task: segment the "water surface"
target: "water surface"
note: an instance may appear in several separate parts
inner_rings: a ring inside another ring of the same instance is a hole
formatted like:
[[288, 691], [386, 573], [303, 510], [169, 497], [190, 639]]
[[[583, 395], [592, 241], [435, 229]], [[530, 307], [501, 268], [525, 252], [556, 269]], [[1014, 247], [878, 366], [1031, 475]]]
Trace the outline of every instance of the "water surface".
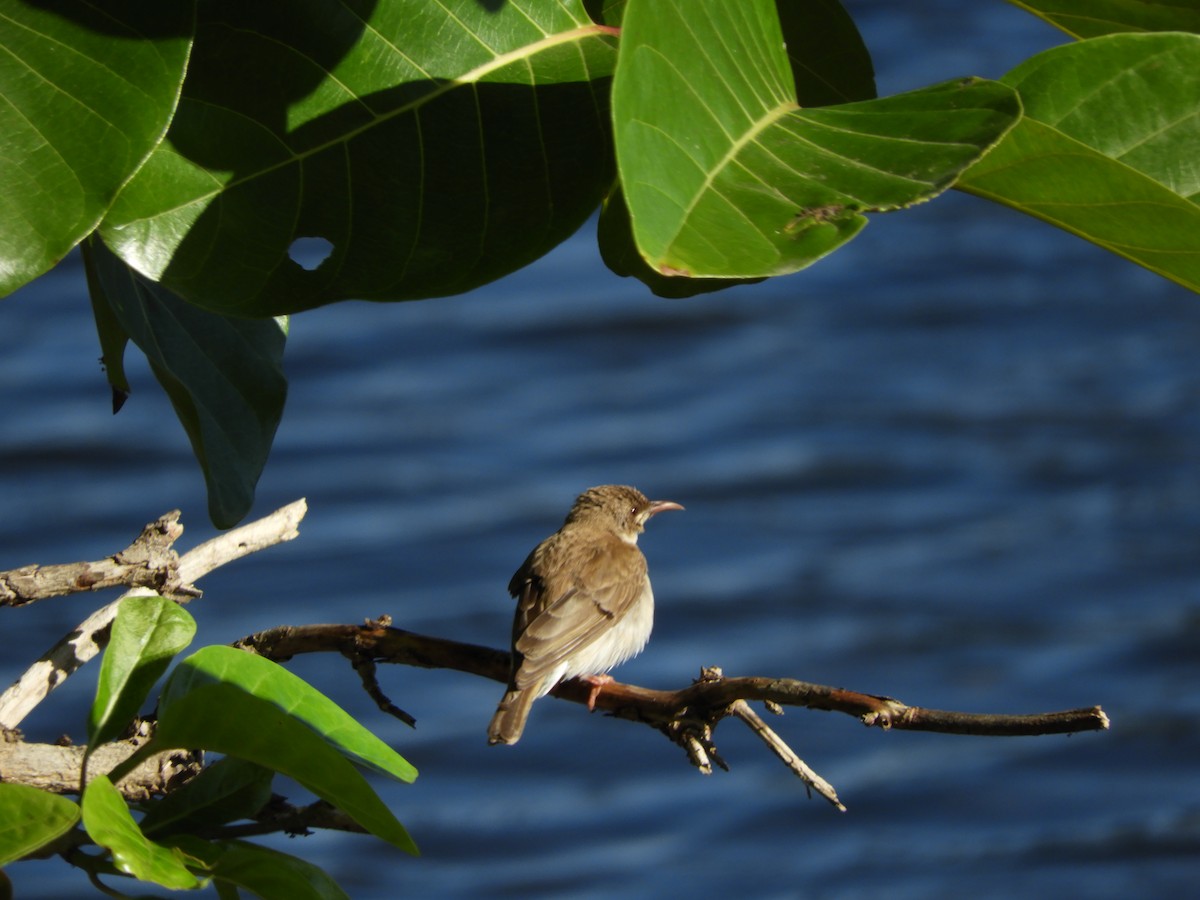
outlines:
[[[401, 627], [501, 647], [509, 629], [508, 577], [532, 545], [558, 526], [575, 493], [592, 483], [627, 482], [687, 505], [687, 513], [656, 519], [644, 539], [660, 607], [650, 649], [618, 672], [621, 679], [661, 688], [683, 687], [706, 664], [736, 675], [798, 676], [948, 709], [1027, 713], [1102, 703], [1115, 724], [1108, 734], [1002, 740], [868, 731], [846, 716], [795, 710], [771, 724], [836, 787], [850, 812], [835, 814], [730, 722], [716, 736], [732, 771], [702, 778], [660, 735], [546, 699], [516, 748], [487, 748], [484, 733], [501, 687], [454, 673], [385, 669], [383, 687], [419, 720], [415, 732], [374, 712], [341, 660], [302, 660], [294, 667], [376, 728], [422, 771], [415, 786], [380, 786], [425, 853], [415, 861], [360, 837], [326, 835], [276, 843], [329, 869], [355, 897], [650, 897], [701, 892], [710, 897], [1115, 897], [1182, 895], [1200, 875], [1200, 703], [1196, 698], [1200, 628], [1200, 303], [1194, 295], [1055, 230], [970, 197], [952, 195], [899, 216], [880, 217], [848, 248], [802, 275], [690, 301], [662, 301], [605, 272], [589, 227], [533, 268], [467, 297], [397, 306], [348, 304], [295, 317], [287, 356], [290, 402], [255, 508], [261, 514], [303, 495], [311, 506], [299, 540], [213, 574], [194, 610], [205, 642], [226, 641], [279, 623], [352, 622], [389, 612]], [[173, 507], [184, 509], [184, 548], [209, 536], [201, 479], [166, 402], [141, 364], [127, 408], [112, 418], [79, 267], [72, 261], [3, 305], [8, 351], [0, 362], [7, 425], [0, 434], [1, 566], [95, 558], [122, 548], [144, 523]], [[996, 76], [1058, 35], [1006, 5], [856, 3], [886, 93], [968, 73]], [[95, 600], [83, 596], [5, 614], [6, 645], [37, 653], [87, 614]], [[31, 737], [81, 736], [93, 674], [75, 679], [27, 723]], [[49, 862], [12, 866], [19, 897], [51, 899], [88, 890], [80, 878]], [[22, 668], [10, 652], [0, 663], [6, 681]]]

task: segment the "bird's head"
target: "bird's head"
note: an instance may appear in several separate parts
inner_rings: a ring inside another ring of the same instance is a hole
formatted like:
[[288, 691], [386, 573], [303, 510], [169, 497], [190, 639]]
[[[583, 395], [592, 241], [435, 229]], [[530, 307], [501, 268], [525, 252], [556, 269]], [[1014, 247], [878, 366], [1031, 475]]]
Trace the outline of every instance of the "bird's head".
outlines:
[[659, 512], [667, 510], [684, 510], [683, 506], [672, 501], [652, 500], [633, 487], [618, 485], [605, 485], [589, 488], [577, 498], [567, 518], [567, 523], [585, 523], [614, 531], [622, 539], [629, 543], [636, 543], [639, 534], [643, 532], [647, 520]]

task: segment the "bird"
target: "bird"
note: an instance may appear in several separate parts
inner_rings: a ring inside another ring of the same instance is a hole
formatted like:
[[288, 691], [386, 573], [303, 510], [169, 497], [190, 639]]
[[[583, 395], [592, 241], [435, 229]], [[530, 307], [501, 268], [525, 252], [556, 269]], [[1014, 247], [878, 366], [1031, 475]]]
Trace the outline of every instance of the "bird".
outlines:
[[606, 672], [643, 650], [652, 631], [654, 601], [645, 558], [636, 543], [648, 519], [663, 511], [685, 509], [674, 501], [650, 500], [636, 488], [620, 485], [605, 485], [587, 488], [575, 501], [561, 528], [536, 546], [511, 578], [508, 589], [517, 602], [512, 631], [512, 665], [507, 689], [488, 728], [489, 744], [514, 744], [520, 739], [533, 702], [564, 680], [579, 676], [593, 685], [588, 705], [592, 710], [601, 685], [613, 681]]

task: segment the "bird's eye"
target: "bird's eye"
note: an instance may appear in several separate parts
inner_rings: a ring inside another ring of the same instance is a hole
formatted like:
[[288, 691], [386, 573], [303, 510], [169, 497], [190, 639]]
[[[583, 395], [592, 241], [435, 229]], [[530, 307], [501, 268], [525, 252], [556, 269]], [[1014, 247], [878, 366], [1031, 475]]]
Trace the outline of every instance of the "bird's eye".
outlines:
[[638, 510], [636, 506], [631, 506], [629, 509], [629, 514], [634, 517], [636, 517]]

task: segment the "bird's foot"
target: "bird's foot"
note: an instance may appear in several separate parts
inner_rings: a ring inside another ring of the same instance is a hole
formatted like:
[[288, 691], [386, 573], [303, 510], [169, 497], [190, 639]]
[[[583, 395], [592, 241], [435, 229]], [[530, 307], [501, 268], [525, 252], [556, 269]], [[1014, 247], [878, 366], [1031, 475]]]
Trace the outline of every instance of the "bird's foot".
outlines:
[[588, 697], [587, 706], [590, 711], [594, 711], [596, 700], [603, 686], [614, 681], [612, 676], [605, 674], [593, 675], [581, 676], [581, 680], [591, 685], [591, 690]]

